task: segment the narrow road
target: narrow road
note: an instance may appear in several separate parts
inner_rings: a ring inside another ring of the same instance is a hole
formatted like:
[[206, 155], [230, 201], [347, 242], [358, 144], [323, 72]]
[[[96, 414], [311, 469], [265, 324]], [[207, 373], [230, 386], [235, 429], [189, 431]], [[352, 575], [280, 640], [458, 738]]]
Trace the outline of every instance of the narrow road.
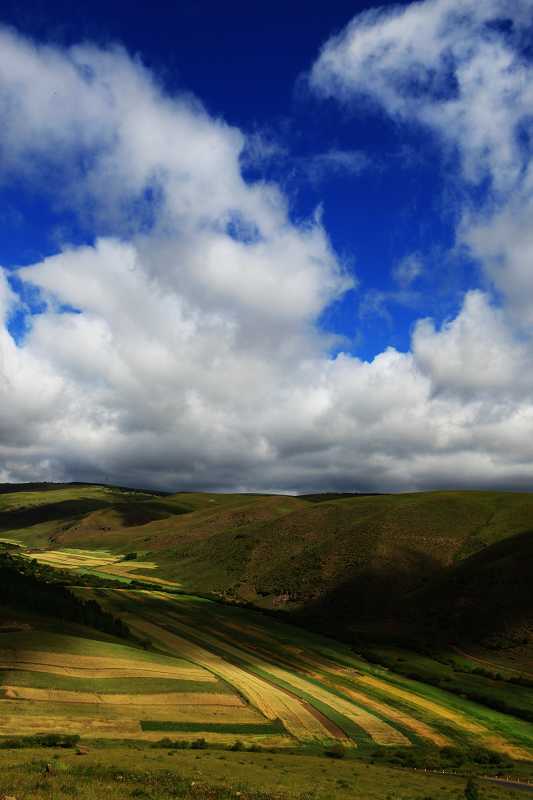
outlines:
[[483, 781], [492, 783], [507, 789], [518, 790], [529, 792], [533, 792], [533, 784], [515, 782], [504, 779], [484, 777], [482, 779]]
[[518, 678], [521, 675], [529, 679], [533, 679], [533, 673], [518, 669], [514, 667], [508, 666], [477, 657], [467, 652], [456, 646], [451, 647], [458, 654], [468, 659], [496, 671], [505, 671], [515, 673]]

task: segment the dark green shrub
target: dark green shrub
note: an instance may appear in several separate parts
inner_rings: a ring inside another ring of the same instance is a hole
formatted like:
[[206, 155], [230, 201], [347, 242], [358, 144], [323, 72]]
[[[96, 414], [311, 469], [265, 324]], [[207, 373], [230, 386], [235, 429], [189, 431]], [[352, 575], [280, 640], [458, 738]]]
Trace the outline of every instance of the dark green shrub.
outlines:
[[335, 743], [328, 747], [324, 752], [325, 755], [330, 758], [341, 759], [345, 757], [346, 751], [343, 745], [339, 742], [335, 742]]
[[236, 740], [229, 748], [229, 750], [234, 751], [241, 751], [245, 750], [245, 748], [244, 743], [240, 740]]
[[205, 738], [199, 738], [191, 742], [190, 747], [192, 749], [205, 749], [209, 746]]
[[477, 784], [473, 778], [469, 778], [469, 779], [465, 787], [464, 794], [466, 800], [479, 800], [479, 793]]
[[38, 734], [29, 736], [13, 737], [6, 739], [0, 740], [0, 749], [12, 749], [30, 747], [49, 747], [72, 748], [76, 746], [80, 739], [79, 735], [72, 734], [52, 733]]

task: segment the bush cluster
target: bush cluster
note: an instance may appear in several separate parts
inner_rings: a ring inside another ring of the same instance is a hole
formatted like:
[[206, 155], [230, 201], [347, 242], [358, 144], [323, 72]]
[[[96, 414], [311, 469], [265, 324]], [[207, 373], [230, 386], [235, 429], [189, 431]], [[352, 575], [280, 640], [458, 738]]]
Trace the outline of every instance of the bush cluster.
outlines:
[[205, 738], [199, 738], [191, 741], [184, 739], [173, 740], [168, 737], [165, 737], [151, 744], [155, 748], [178, 749], [207, 749], [208, 744]]
[[463, 748], [452, 746], [448, 746], [439, 750], [416, 748], [375, 748], [372, 753], [372, 760], [388, 763], [408, 768], [427, 769], [437, 769], [458, 770], [466, 767], [481, 766], [491, 769], [511, 769], [513, 765], [512, 759], [502, 754], [480, 747]]
[[4, 739], [0, 739], [0, 749], [15, 749], [35, 747], [46, 747], [53, 748], [57, 747], [64, 748], [72, 748], [77, 745], [80, 739], [80, 735], [57, 733], [50, 733], [38, 734], [29, 736], [11, 737]]

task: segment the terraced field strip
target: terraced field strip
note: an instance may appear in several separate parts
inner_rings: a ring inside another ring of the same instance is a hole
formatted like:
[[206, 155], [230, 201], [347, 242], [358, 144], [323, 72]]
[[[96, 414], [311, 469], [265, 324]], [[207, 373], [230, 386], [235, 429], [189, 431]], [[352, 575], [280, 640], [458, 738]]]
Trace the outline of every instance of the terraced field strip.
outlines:
[[224, 682], [217, 679], [213, 682], [184, 680], [173, 678], [147, 676], [123, 677], [118, 676], [106, 677], [76, 676], [53, 673], [41, 670], [35, 671], [27, 671], [19, 669], [7, 670], [0, 670], [0, 687], [4, 686], [38, 688], [102, 694], [122, 694], [127, 693], [131, 695], [181, 693], [225, 694], [234, 694], [233, 690]]
[[157, 565], [153, 562], [131, 561], [124, 561], [121, 556], [109, 555], [104, 555], [100, 556], [93, 553], [89, 554], [72, 553], [62, 550], [60, 551], [47, 551], [36, 553], [30, 553], [29, 555], [40, 563], [63, 568], [75, 569], [82, 568], [98, 568], [104, 571], [109, 568], [116, 568], [119, 564], [121, 573], [127, 573], [141, 569], [148, 570], [156, 569]]
[[0, 650], [0, 669], [23, 669], [29, 671], [33, 669], [40, 671], [52, 672], [59, 670], [58, 674], [73, 674], [77, 676], [106, 677], [143, 677], [175, 678], [182, 680], [204, 681], [213, 683], [217, 681], [212, 673], [192, 663], [187, 667], [166, 665], [159, 665], [142, 660], [124, 659], [113, 657], [108, 657], [81, 655], [33, 650]]
[[22, 716], [16, 713], [12, 715], [4, 714], [0, 715], [0, 735], [7, 736], [20, 736], [51, 732], [56, 732], [76, 734], [86, 738], [91, 737], [121, 739], [145, 739], [139, 721], [133, 720], [111, 720], [100, 718], [82, 718], [65, 716], [60, 719], [56, 716], [42, 715]]
[[210, 731], [224, 728], [229, 732], [236, 726], [249, 726], [250, 733], [259, 727], [262, 736], [277, 733], [272, 726], [264, 727], [264, 717], [238, 694], [193, 692], [173, 692], [140, 694], [83, 692], [7, 685], [0, 689], [0, 735], [24, 735], [38, 732], [55, 731], [78, 734], [84, 737], [154, 739], [153, 732], [144, 732], [141, 723], [148, 716], [161, 732], [174, 726], [191, 731], [203, 729]]
[[343, 687], [337, 687], [356, 701], [374, 709], [383, 716], [393, 721], [398, 723], [411, 730], [418, 736], [427, 740], [439, 747], [451, 746], [454, 742], [425, 723], [406, 713], [384, 703], [379, 702], [370, 697], [366, 694]]
[[[273, 746], [287, 746], [292, 740], [278, 732], [276, 725], [268, 722], [254, 709], [248, 706], [240, 708], [194, 706], [154, 706], [149, 708], [145, 706], [108, 706], [104, 708], [99, 704], [59, 704], [48, 702], [29, 702], [4, 700], [0, 702], [0, 736], [14, 736], [48, 732], [74, 733], [86, 738], [134, 739], [154, 741], [162, 738], [163, 731], [180, 730], [180, 738], [196, 738], [199, 731], [206, 739], [231, 743], [235, 741], [237, 731], [247, 730], [247, 738], [256, 741]], [[152, 730], [143, 730], [143, 724], [149, 716]], [[218, 736], [225, 731], [226, 735]]]
[[181, 636], [170, 632], [160, 625], [147, 620], [141, 603], [133, 595], [133, 603], [138, 607], [132, 612], [124, 615], [132, 628], [148, 636], [169, 652], [190, 659], [217, 675], [235, 688], [269, 720], [281, 719], [286, 729], [299, 741], [325, 741], [337, 738], [348, 741], [341, 730], [335, 730], [328, 721], [317, 714], [299, 699], [283, 691], [243, 669], [228, 662], [219, 656]]
[[113, 705], [97, 703], [57, 703], [51, 699], [26, 701], [5, 699], [0, 701], [1, 719], [15, 712], [21, 720], [36, 716], [40, 718], [46, 717], [56, 721], [56, 730], [60, 730], [65, 720], [72, 721], [78, 720], [81, 727], [83, 720], [90, 719], [94, 721], [114, 721], [117, 726], [122, 722], [128, 724], [132, 722], [139, 723], [143, 720], [150, 719], [166, 726], [171, 725], [189, 726], [194, 725], [205, 726], [206, 730], [213, 724], [222, 724], [228, 726], [228, 732], [238, 725], [263, 725], [268, 722], [257, 710], [248, 705], [241, 707], [191, 705], [147, 705], [139, 706], [133, 703], [129, 705]]
[[[315, 681], [308, 680], [298, 665], [284, 669], [286, 661], [279, 667], [279, 654], [266, 653], [262, 646], [260, 657], [252, 645], [250, 654], [244, 647], [229, 644], [225, 634], [224, 625], [213, 627], [221, 632], [218, 636], [211, 636], [206, 629], [211, 629], [211, 621], [207, 619], [199, 634], [197, 629], [184, 623], [181, 615], [169, 610], [168, 617], [177, 631], [184, 634], [188, 639], [200, 635], [203, 642], [208, 642], [222, 657], [226, 652], [229, 657], [245, 668], [249, 665], [250, 670], [261, 677], [271, 678], [279, 688], [295, 692], [297, 696], [309, 703], [345, 731], [359, 735], [364, 734], [378, 744], [385, 746], [410, 746], [411, 742], [402, 732], [364, 707], [354, 703], [344, 695], [329, 691]], [[172, 609], [180, 605], [174, 598], [154, 592], [142, 594], [156, 595], [164, 600], [173, 602]]]
[[466, 718], [458, 712], [419, 695], [391, 684], [369, 675], [359, 675], [356, 680], [364, 685], [377, 689], [384, 694], [405, 701], [407, 704], [417, 706], [446, 721], [470, 734], [475, 734], [476, 741], [489, 749], [504, 753], [517, 760], [533, 760], [533, 751], [514, 744], [502, 736], [491, 731], [487, 727]]
[[222, 723], [213, 723], [209, 725], [203, 725], [196, 723], [185, 723], [163, 722], [156, 720], [142, 720], [141, 725], [142, 731], [179, 732], [184, 731], [200, 733], [204, 731], [239, 734], [276, 734], [285, 733], [283, 727], [278, 720], [273, 722], [265, 721], [261, 723], [246, 723], [242, 724], [236, 723], [229, 725]]
[[182, 692], [171, 692], [159, 694], [104, 694], [63, 690], [12, 686], [5, 685], [0, 688], [0, 697], [13, 700], [22, 700], [43, 701], [57, 703], [114, 705], [131, 707], [132, 706], [188, 706], [245, 707], [245, 703], [238, 694], [217, 694]]
[[341, 731], [334, 731], [327, 720], [322, 721], [317, 714], [298, 699], [278, 689], [262, 679], [224, 660], [208, 650], [203, 649], [184, 638], [143, 620], [140, 624], [140, 629], [166, 646], [178, 648], [181, 654], [189, 656], [217, 674], [233, 686], [269, 720], [281, 719], [289, 732], [300, 741], [324, 741], [333, 738], [347, 739]]
[[[285, 645], [283, 658], [279, 652], [280, 646], [278, 641], [257, 626], [225, 621], [221, 631], [226, 629], [241, 636], [247, 650], [258, 651], [262, 658], [270, 657], [276, 666], [287, 667], [293, 672], [298, 665], [305, 676], [313, 680], [328, 684], [331, 688], [348, 696], [364, 708], [374, 710], [382, 717], [398, 724], [411, 731], [418, 737], [423, 738], [439, 747], [452, 746], [452, 740], [422, 721], [405, 712], [379, 701], [364, 693], [347, 687], [353, 678], [354, 670], [337, 665], [330, 659], [312, 652], [308, 652], [301, 646]], [[341, 678], [347, 685], [339, 685], [335, 681]], [[269, 652], [269, 646], [275, 650]], [[258, 639], [261, 645], [255, 644]], [[294, 663], [290, 664], [292, 656]]]
[[30, 555], [41, 561], [62, 561], [66, 563], [71, 563], [75, 566], [79, 566], [87, 564], [92, 565], [96, 565], [111, 564], [121, 560], [120, 556], [109, 553], [109, 551], [86, 551], [63, 549], [61, 550], [49, 550], [30, 553]]
[[179, 672], [153, 669], [133, 668], [112, 668], [94, 669], [79, 667], [65, 667], [54, 664], [44, 663], [35, 663], [21, 660], [16, 662], [0, 661], [0, 670], [15, 670], [20, 671], [22, 666], [24, 672], [36, 672], [75, 678], [113, 679], [124, 678], [147, 678], [177, 680], [195, 683], [200, 682], [208, 684], [216, 683], [216, 678], [208, 672], [207, 677], [197, 671], [184, 669]]
[[[313, 681], [308, 680], [302, 676], [268, 662], [263, 656], [258, 660], [257, 656], [252, 656], [245, 650], [230, 644], [226, 641], [212, 636], [202, 631], [202, 639], [247, 664], [253, 669], [258, 667], [272, 677], [304, 693], [320, 703], [332, 709], [359, 727], [378, 744], [385, 746], [410, 746], [411, 742], [398, 730], [370, 712], [347, 699], [319, 686]], [[194, 635], [194, 631], [182, 622], [174, 622], [175, 618], [172, 614], [173, 623], [186, 635]]]
[[[384, 703], [378, 702], [363, 692], [357, 692], [348, 687], [354, 670], [337, 665], [331, 660], [306, 651], [303, 647], [286, 646], [282, 655], [278, 641], [271, 638], [269, 650], [268, 635], [263, 635], [259, 646], [255, 643], [256, 635], [254, 631], [252, 640], [247, 638], [240, 642], [240, 646], [255, 655], [259, 654], [262, 659], [270, 660], [275, 666], [287, 670], [291, 673], [299, 672], [314, 683], [318, 682], [354, 700], [358, 706], [373, 710], [386, 719], [397, 723], [439, 746], [452, 745], [451, 740], [418, 719], [404, 712], [398, 711]], [[224, 627], [239, 632], [244, 629], [246, 631], [247, 626], [226, 623], [219, 631], [223, 632]], [[340, 679], [344, 680], [342, 685], [335, 682]], [[291, 664], [291, 655], [294, 660]]]
[[357, 683], [377, 689], [389, 696], [398, 698], [411, 705], [417, 706], [469, 733], [480, 735], [486, 732], [486, 728], [479, 724], [468, 719], [460, 713], [421, 696], [415, 693], [401, 688], [373, 676], [367, 675], [361, 675], [354, 679]]
[[311, 682], [293, 673], [275, 666], [266, 665], [265, 669], [270, 674], [309, 694], [321, 702], [329, 706], [364, 730], [377, 744], [385, 746], [410, 746], [411, 742], [401, 732], [378, 717], [369, 712], [364, 708], [334, 693], [322, 688]]
[[157, 569], [158, 565], [154, 562], [131, 560], [124, 560], [123, 556], [111, 554], [107, 551], [59, 550], [49, 550], [35, 553], [26, 553], [27, 557], [34, 559], [40, 563], [60, 569], [67, 569], [72, 571], [89, 572], [96, 575], [103, 576], [107, 575], [125, 578], [132, 580], [145, 580], [163, 587], [176, 588], [180, 587], [177, 582], [155, 577], [151, 575], [143, 575], [141, 571], [149, 571]]
[[[346, 686], [358, 694], [354, 699], [367, 711], [376, 713], [385, 722], [398, 723], [404, 734], [410, 731], [443, 747], [450, 744], [449, 728], [461, 730], [476, 739], [481, 736], [486, 747], [504, 752], [516, 758], [532, 759], [532, 751], [523, 746], [524, 736], [510, 729], [493, 730], [499, 723], [488, 718], [486, 724], [479, 724], [474, 713], [471, 718], [443, 704], [422, 697], [424, 704], [417, 706], [410, 695], [421, 696], [407, 691], [404, 699], [397, 697], [367, 686], [361, 687], [358, 680], [365, 677], [368, 665], [361, 663], [347, 665], [342, 656], [339, 664], [334, 662], [329, 648], [326, 654], [322, 653], [322, 646], [307, 653], [303, 647], [290, 646], [296, 663], [292, 665], [287, 657], [285, 644], [274, 635], [271, 639], [274, 654], [268, 654], [268, 636], [257, 636], [257, 629], [251, 631], [249, 626], [239, 640], [239, 650], [248, 649], [255, 656], [260, 652], [262, 661], [271, 661], [291, 674], [300, 673], [303, 678], [316, 676], [317, 669], [327, 674], [318, 675], [318, 680], [329, 682], [330, 687], [347, 695]], [[204, 619], [201, 626], [204, 633], [215, 630], [219, 641], [227, 634], [227, 638], [217, 644], [227, 648], [227, 640], [231, 641], [231, 627], [225, 618], [219, 625], [215, 624], [216, 613], [211, 615], [214, 619]], [[157, 593], [176, 609], [180, 602], [170, 596]], [[179, 609], [175, 616], [188, 624], [186, 609]], [[342, 687], [336, 685], [335, 677], [342, 679]], [[238, 631], [241, 626], [233, 622], [233, 628]], [[439, 731], [440, 725], [446, 726], [449, 730]], [[269, 676], [262, 666], [261, 674]], [[454, 723], [456, 719], [462, 723], [462, 727]], [[333, 680], [328, 679], [328, 673], [334, 675]], [[513, 741], [520, 735], [521, 743]], [[427, 708], [427, 702], [435, 704]], [[190, 622], [194, 628], [196, 620]], [[260, 638], [259, 646], [254, 642]], [[437, 724], [433, 726], [431, 716]], [[313, 664], [314, 670], [307, 669]], [[395, 686], [391, 681], [387, 686]]]

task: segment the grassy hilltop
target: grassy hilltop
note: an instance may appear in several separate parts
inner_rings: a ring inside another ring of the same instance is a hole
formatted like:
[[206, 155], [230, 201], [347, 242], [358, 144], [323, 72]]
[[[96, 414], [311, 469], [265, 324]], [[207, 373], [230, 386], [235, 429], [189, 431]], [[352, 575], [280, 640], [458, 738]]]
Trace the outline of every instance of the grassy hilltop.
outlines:
[[[533, 684], [531, 587], [533, 544], [533, 495], [529, 494], [457, 492], [372, 496], [165, 495], [114, 487], [79, 485], [5, 486], [0, 498], [0, 791], [14, 796], [96, 798], [103, 787], [110, 797], [245, 799], [427, 798], [429, 785], [437, 796], [461, 797], [467, 774], [532, 776], [533, 753]], [[507, 797], [506, 788], [485, 782], [482, 798]], [[90, 747], [83, 763], [76, 760], [75, 746]], [[59, 758], [46, 768], [51, 744]]]

